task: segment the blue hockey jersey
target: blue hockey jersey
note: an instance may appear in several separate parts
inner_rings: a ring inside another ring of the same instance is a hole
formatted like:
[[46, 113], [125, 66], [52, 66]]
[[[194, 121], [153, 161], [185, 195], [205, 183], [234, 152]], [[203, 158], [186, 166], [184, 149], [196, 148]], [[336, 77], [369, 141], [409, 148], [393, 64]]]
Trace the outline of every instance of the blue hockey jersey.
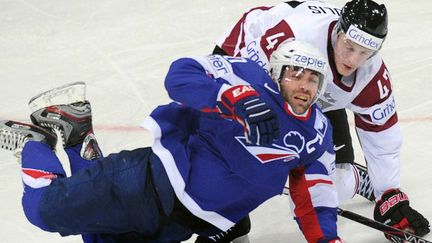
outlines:
[[[293, 205], [292, 210], [306, 238], [324, 234], [328, 236], [336, 236], [336, 208], [338, 203], [334, 184], [330, 176], [335, 171], [331, 126], [326, 118], [316, 105], [312, 106], [305, 117], [297, 117], [289, 112], [288, 104], [280, 96], [277, 86], [266, 72], [255, 63], [246, 59], [214, 55], [205, 57], [179, 59], [172, 64], [165, 80], [165, 85], [169, 95], [175, 102], [156, 108], [142, 125], [151, 131], [154, 137], [153, 151], [157, 154], [164, 166], [177, 197], [193, 214], [225, 231], [266, 200], [276, 195], [289, 193]], [[222, 92], [235, 85], [251, 85], [272, 108], [277, 115], [280, 126], [280, 137], [269, 146], [260, 146], [248, 144], [244, 135], [242, 126], [235, 121], [221, 117], [216, 107]]]

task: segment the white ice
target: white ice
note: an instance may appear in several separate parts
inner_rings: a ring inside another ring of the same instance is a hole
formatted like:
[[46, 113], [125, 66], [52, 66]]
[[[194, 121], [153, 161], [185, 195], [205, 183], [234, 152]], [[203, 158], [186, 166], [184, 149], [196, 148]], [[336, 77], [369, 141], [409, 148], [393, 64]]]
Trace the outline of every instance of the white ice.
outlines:
[[[150, 145], [150, 134], [137, 126], [155, 106], [169, 101], [163, 86], [164, 76], [172, 60], [184, 56], [209, 54], [215, 46], [213, 42], [249, 8], [261, 5], [275, 4], [280, 1], [240, 0], [236, 1], [182, 0], [172, 1], [144, 0], [0, 0], [0, 119], [11, 119], [29, 121], [28, 100], [35, 94], [69, 82], [82, 81], [87, 82], [87, 96], [93, 104], [95, 132], [105, 153]], [[410, 196], [411, 204], [432, 221], [431, 193], [432, 149], [430, 140], [432, 136], [432, 82], [428, 73], [432, 68], [432, 1], [426, 0], [385, 0], [390, 16], [389, 34], [382, 50], [382, 54], [392, 75], [399, 116], [405, 139], [402, 154], [402, 187]], [[8, 243], [27, 242], [81, 242], [78, 236], [61, 238], [58, 234], [43, 232], [26, 221], [22, 211], [20, 201], [22, 190], [19, 165], [10, 152], [0, 151], [0, 241]], [[287, 199], [281, 196], [270, 200], [252, 213], [253, 227], [249, 237], [253, 243], [272, 242], [305, 242], [290, 215]], [[348, 242], [386, 242], [381, 233], [340, 217], [338, 224], [340, 235]], [[343, 207], [368, 217], [372, 216], [373, 205], [360, 198], [355, 198]], [[363, 163], [363, 157], [356, 142], [356, 161]], [[342, 6], [345, 1], [335, 0], [335, 4]], [[432, 240], [432, 234], [426, 238]]]

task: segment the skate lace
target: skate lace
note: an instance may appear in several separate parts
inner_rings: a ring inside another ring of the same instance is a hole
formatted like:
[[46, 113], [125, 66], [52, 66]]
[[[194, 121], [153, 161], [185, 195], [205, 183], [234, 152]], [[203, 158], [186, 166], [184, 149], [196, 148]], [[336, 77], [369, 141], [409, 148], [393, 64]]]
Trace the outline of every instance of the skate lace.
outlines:
[[46, 122], [42, 122], [41, 121], [40, 126], [48, 128], [54, 131], [54, 132], [58, 131], [60, 134], [60, 136], [62, 141], [63, 147], [66, 143], [66, 140], [65, 135], [63, 129], [57, 124]]
[[9, 131], [1, 130], [0, 131], [0, 146], [2, 149], [11, 150], [22, 149], [23, 146], [25, 142], [29, 140], [29, 137], [25, 135], [18, 133]]
[[362, 178], [360, 184], [358, 191], [358, 195], [359, 194], [367, 198], [369, 198], [372, 196], [373, 190], [374, 189], [370, 180], [369, 176], [365, 173], [360, 173]]
[[232, 232], [232, 228], [228, 229], [227, 231], [218, 233], [218, 234], [211, 236], [207, 237], [214, 241], [216, 242], [218, 240], [222, 239], [230, 233], [231, 230]]

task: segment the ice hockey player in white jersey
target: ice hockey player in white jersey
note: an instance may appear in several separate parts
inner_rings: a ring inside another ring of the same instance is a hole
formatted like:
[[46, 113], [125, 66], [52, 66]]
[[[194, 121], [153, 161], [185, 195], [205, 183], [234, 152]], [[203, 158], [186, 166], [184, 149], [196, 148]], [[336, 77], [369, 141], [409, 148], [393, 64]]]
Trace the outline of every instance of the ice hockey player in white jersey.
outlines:
[[[401, 191], [400, 178], [400, 153], [402, 142], [402, 137], [397, 115], [390, 74], [379, 53], [387, 34], [387, 11], [385, 7], [371, 0], [354, 0], [347, 2], [342, 9], [321, 1], [289, 1], [274, 6], [253, 8], [244, 14], [238, 22], [223, 35], [217, 43], [214, 53], [233, 56], [240, 56], [252, 59], [267, 71], [271, 70], [269, 59], [271, 55], [284, 40], [293, 39], [314, 43], [326, 56], [330, 66], [327, 76], [328, 85], [318, 103], [330, 120], [334, 128], [333, 139], [335, 144], [338, 179], [336, 183], [340, 202], [344, 202], [354, 196], [356, 192], [365, 197], [376, 202], [374, 213], [374, 219], [402, 229], [409, 229], [422, 236], [430, 232], [429, 223], [420, 213], [410, 207], [408, 197]], [[367, 164], [367, 171], [355, 163], [345, 108], [354, 112], [356, 129]], [[360, 179], [357, 169], [362, 169]], [[400, 199], [395, 202], [394, 198]]]
[[[266, 200], [289, 192], [296, 221], [308, 242], [331, 243], [343, 242], [338, 236], [336, 223], [338, 199], [333, 179], [335, 168], [331, 125], [315, 103], [326, 86], [327, 63], [318, 49], [304, 42], [287, 41], [272, 53], [270, 64], [272, 68], [271, 76], [253, 61], [243, 58], [215, 55], [196, 58], [182, 58], [172, 63], [165, 80], [165, 86], [169, 95], [175, 102], [157, 107], [142, 125], [152, 132], [154, 139], [153, 146], [102, 156], [94, 148], [87, 149], [85, 138], [92, 132], [90, 102], [81, 100], [70, 104], [58, 104], [38, 109], [31, 115], [33, 124], [10, 121], [0, 121], [0, 140], [3, 148], [14, 149], [22, 147], [22, 172], [24, 187], [22, 202], [25, 214], [29, 221], [43, 230], [59, 233], [63, 235], [80, 234], [91, 237], [85, 242], [180, 242], [189, 238], [194, 233], [204, 236], [214, 236], [222, 230], [227, 230]], [[64, 147], [74, 168], [72, 176], [66, 177], [65, 172], [53, 149], [57, 135], [39, 126], [61, 129], [64, 140]]]

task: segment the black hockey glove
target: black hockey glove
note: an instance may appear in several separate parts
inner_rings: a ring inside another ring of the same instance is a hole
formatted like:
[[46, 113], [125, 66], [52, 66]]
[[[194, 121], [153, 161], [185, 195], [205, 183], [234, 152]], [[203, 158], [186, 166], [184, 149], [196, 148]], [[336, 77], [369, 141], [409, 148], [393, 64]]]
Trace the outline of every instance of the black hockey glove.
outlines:
[[[392, 189], [385, 192], [381, 198], [376, 204], [374, 211], [374, 218], [378, 221], [402, 230], [406, 230], [411, 232], [419, 236], [423, 236], [430, 232], [428, 220], [422, 215], [418, 212], [409, 206], [409, 200], [406, 194], [398, 189]], [[384, 236], [389, 239], [388, 235]]]
[[267, 145], [271, 144], [273, 140], [279, 138], [279, 124], [276, 115], [270, 106], [265, 101], [261, 99], [259, 95], [251, 86], [239, 85], [240, 86], [235, 86], [223, 92], [221, 99], [217, 106], [223, 115], [228, 118], [238, 121], [244, 128], [245, 136], [250, 143], [258, 145]]

